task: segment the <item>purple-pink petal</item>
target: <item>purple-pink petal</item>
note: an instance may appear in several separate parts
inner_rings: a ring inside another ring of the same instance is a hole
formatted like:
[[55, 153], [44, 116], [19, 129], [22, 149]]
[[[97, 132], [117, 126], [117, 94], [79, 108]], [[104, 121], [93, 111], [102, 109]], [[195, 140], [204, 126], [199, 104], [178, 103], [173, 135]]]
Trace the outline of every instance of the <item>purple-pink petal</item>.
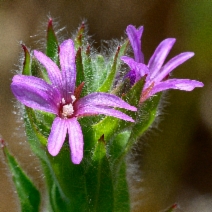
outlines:
[[108, 116], [112, 116], [117, 118], [122, 119], [126, 121], [134, 122], [134, 120], [129, 116], [117, 110], [104, 106], [99, 106], [95, 105], [93, 106], [87, 105], [83, 107], [82, 107], [77, 110], [75, 115], [78, 117], [85, 116], [89, 116], [101, 114]]
[[92, 93], [82, 98], [77, 101], [75, 107], [76, 105], [77, 110], [83, 107], [87, 106], [91, 107], [94, 106], [102, 106], [117, 107], [122, 108], [133, 111], [137, 111], [137, 108], [128, 104], [128, 103], [124, 101], [120, 98], [112, 94], [107, 93], [95, 92], [97, 93]]
[[48, 145], [47, 147], [49, 152], [52, 156], [56, 156], [59, 152], [62, 147], [63, 143], [64, 143], [67, 131], [67, 120], [65, 119], [61, 119], [60, 117], [56, 117], [54, 120], [52, 125], [51, 132], [48, 139]]
[[174, 44], [176, 40], [177, 39], [171, 38], [169, 38], [164, 40], [159, 44], [154, 53], [151, 57], [148, 64], [148, 67], [150, 71], [150, 75], [147, 77], [150, 77], [150, 79], [154, 78], [157, 75], [161, 68], [166, 58]]
[[151, 95], [155, 95], [154, 94], [168, 89], [175, 89], [187, 91], [191, 91], [196, 87], [203, 87], [204, 85], [203, 83], [195, 80], [185, 79], [171, 79], [164, 81], [160, 82], [154, 86], [154, 87], [151, 92]]
[[144, 61], [144, 56], [142, 52], [141, 51], [141, 38], [143, 31], [143, 26], [142, 26], [137, 29], [132, 25], [129, 25], [126, 30], [126, 32], [130, 41], [132, 47], [134, 52], [135, 61], [141, 63], [145, 62]]
[[178, 66], [185, 62], [185, 61], [189, 59], [193, 56], [194, 56], [194, 53], [192, 52], [186, 52], [182, 53], [176, 56], [170, 60], [161, 68], [160, 73], [158, 73], [156, 77], [155, 77], [153, 81], [157, 83], [158, 82], [162, 81], [167, 75], [169, 75], [170, 72]]
[[58, 110], [57, 109], [57, 101], [60, 97], [59, 93], [57, 89], [53, 89], [52, 86], [47, 83], [43, 80], [42, 79], [31, 76], [17, 75], [15, 75], [12, 80], [11, 89], [16, 98], [22, 103], [27, 106], [35, 109], [40, 110], [47, 112], [54, 113], [52, 114], [57, 114]]
[[58, 67], [51, 59], [41, 52], [34, 50], [34, 55], [37, 60], [46, 68], [50, 81], [53, 86], [57, 88], [61, 91], [62, 91], [62, 78], [60, 70]]
[[83, 136], [82, 132], [81, 127], [76, 118], [70, 118], [72, 119], [67, 119], [67, 123], [69, 138], [69, 142], [71, 153], [71, 159], [74, 164], [79, 164], [81, 161], [83, 157], [83, 144], [84, 146], [83, 140]]
[[149, 74], [149, 70], [147, 66], [145, 64], [136, 62], [135, 60], [131, 58], [126, 56], [122, 56], [121, 59], [121, 60], [129, 66], [131, 70], [134, 70], [136, 74], [136, 78], [135, 82], [139, 81], [141, 78], [142, 77], [147, 74]]
[[70, 38], [69, 40], [65, 40], [60, 46], [60, 50], [59, 54], [61, 70], [62, 71], [63, 87], [63, 92], [65, 96], [64, 96], [67, 101], [69, 101], [73, 93], [75, 88], [76, 76], [75, 54], [74, 44], [72, 40]]

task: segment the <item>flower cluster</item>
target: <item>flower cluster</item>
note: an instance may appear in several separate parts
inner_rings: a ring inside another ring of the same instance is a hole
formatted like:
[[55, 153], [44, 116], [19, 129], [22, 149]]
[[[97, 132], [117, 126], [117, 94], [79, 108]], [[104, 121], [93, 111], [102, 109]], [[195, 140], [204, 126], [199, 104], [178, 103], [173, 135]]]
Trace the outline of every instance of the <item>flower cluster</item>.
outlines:
[[113, 107], [123, 108], [132, 111], [136, 111], [137, 109], [114, 95], [100, 92], [92, 93], [82, 98], [79, 98], [83, 85], [83, 83], [76, 88], [75, 89], [76, 77], [75, 50], [73, 41], [69, 39], [63, 42], [60, 46], [59, 58], [61, 70], [59, 68], [51, 59], [41, 52], [37, 51], [34, 51], [35, 58], [46, 68], [51, 84], [48, 83], [42, 79], [33, 76], [15, 75], [12, 81], [11, 88], [13, 93], [18, 100], [25, 105], [32, 108], [55, 114], [56, 118], [54, 119], [48, 141], [48, 151], [52, 156], [56, 156], [59, 152], [65, 140], [66, 135], [68, 131], [72, 162], [76, 164], [80, 163], [83, 157], [83, 134], [77, 118], [85, 116], [91, 116], [101, 114], [114, 117], [128, 121], [135, 122], [132, 118], [121, 112], [112, 108]]
[[[113, 108], [115, 107], [133, 111], [137, 111], [137, 108], [129, 104], [113, 94], [98, 92], [91, 93], [84, 97], [80, 98], [84, 83], [76, 87], [76, 55], [74, 43], [70, 38], [61, 43], [59, 47], [59, 58], [60, 68], [48, 57], [40, 51], [34, 51], [34, 57], [46, 68], [50, 82], [47, 82], [40, 78], [32, 76], [19, 75], [15, 75], [12, 81], [11, 88], [13, 93], [18, 100], [25, 105], [34, 109], [51, 113], [56, 115], [52, 125], [51, 131], [48, 140], [48, 151], [52, 156], [56, 156], [59, 152], [65, 140], [68, 131], [69, 144], [71, 152], [71, 159], [74, 164], [79, 164], [83, 157], [83, 147], [84, 143], [82, 130], [77, 118], [102, 114], [107, 116], [111, 116], [131, 122], [135, 122], [131, 117]], [[195, 54], [191, 52], [182, 53], [173, 58], [164, 65], [163, 64], [175, 41], [172, 37], [161, 42], [150, 59], [147, 65], [144, 62], [144, 57], [141, 48], [141, 38], [143, 31], [143, 26], [137, 29], [133, 26], [129, 25], [126, 31], [134, 52], [135, 59], [125, 56], [120, 57], [131, 69], [126, 76], [130, 78], [131, 86], [146, 75], [146, 80], [141, 95], [140, 102], [144, 101], [156, 93], [169, 89], [177, 89], [190, 91], [197, 87], [202, 87], [203, 83], [194, 80], [184, 79], [167, 79], [167, 77], [172, 70], [193, 56]]]

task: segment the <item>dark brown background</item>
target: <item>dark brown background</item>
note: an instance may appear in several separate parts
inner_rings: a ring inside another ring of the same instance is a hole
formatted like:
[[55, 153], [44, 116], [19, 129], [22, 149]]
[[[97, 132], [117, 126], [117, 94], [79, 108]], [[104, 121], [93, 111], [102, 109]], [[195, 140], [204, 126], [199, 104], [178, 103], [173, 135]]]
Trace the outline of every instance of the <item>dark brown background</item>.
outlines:
[[[163, 0], [108, 0], [104, 1], [90, 0], [63, 0], [59, 1], [53, 0], [44, 1], [38, 0], [0, 0], [0, 132], [7, 142], [10, 149], [16, 155], [27, 172], [31, 175], [41, 189], [43, 177], [37, 161], [32, 155], [28, 148], [19, 117], [13, 113], [15, 102], [10, 90], [10, 82], [15, 70], [19, 70], [21, 48], [18, 42], [22, 41], [30, 48], [44, 49], [44, 41], [47, 19], [47, 15], [55, 18], [58, 28], [67, 27], [59, 34], [61, 38], [69, 38], [83, 19], [87, 19], [89, 27], [89, 33], [97, 41], [95, 45], [99, 47], [101, 38], [105, 40], [114, 38], [118, 39], [123, 36], [127, 25], [132, 24], [136, 26], [144, 25], [145, 29], [142, 39], [143, 50], [146, 63], [160, 41], [168, 37], [176, 37], [177, 41], [169, 57], [184, 51], [194, 51], [196, 56], [175, 70], [173, 75], [177, 78], [189, 78], [205, 82], [205, 87], [201, 89], [196, 89], [192, 92], [172, 91], [167, 93], [164, 103], [163, 115], [159, 119], [158, 125], [141, 141], [137, 148], [139, 154], [135, 157], [139, 165], [132, 167], [141, 174], [135, 178], [130, 176], [134, 202], [134, 211], [154, 212], [162, 209], [175, 202], [179, 203], [180, 211], [204, 212], [211, 211], [212, 203], [212, 132], [212, 65], [211, 60], [212, 56], [212, 1], [184, 0], [175, 0], [171, 1]], [[0, 212], [18, 212], [18, 207], [16, 194], [11, 182], [11, 177], [8, 172], [5, 164], [3, 155], [1, 152], [0, 173]]]

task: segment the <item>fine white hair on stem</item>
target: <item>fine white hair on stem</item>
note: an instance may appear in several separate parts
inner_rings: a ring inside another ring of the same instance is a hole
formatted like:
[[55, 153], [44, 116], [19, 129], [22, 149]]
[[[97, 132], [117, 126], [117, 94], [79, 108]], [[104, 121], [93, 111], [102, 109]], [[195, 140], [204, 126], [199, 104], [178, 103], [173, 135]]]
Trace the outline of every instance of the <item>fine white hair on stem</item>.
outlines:
[[[131, 202], [131, 207], [132, 211], [136, 211], [140, 209], [148, 197], [148, 188], [145, 187], [145, 181], [148, 179], [145, 179], [145, 171], [143, 166], [144, 150], [144, 149], [149, 148], [151, 148], [150, 143], [149, 145], [148, 141], [150, 137], [152, 138], [158, 136], [161, 130], [159, 125], [163, 119], [162, 117], [164, 117], [167, 105], [168, 105], [167, 97], [167, 93], [163, 93], [160, 102], [158, 106], [156, 118], [153, 123], [149, 128], [144, 134], [143, 136], [136, 141], [135, 142], [131, 150], [128, 154], [126, 159], [127, 165], [127, 179], [129, 187]], [[139, 118], [142, 119], [142, 117]]]

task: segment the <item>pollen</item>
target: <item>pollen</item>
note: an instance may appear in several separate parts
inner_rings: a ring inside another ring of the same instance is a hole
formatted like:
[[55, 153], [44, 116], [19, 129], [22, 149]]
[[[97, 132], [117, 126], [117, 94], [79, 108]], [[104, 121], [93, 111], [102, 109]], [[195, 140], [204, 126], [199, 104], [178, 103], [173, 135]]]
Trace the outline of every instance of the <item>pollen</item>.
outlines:
[[63, 118], [67, 118], [71, 116], [74, 112], [73, 105], [71, 104], [66, 104], [68, 105], [64, 105], [62, 109], [62, 116]]

